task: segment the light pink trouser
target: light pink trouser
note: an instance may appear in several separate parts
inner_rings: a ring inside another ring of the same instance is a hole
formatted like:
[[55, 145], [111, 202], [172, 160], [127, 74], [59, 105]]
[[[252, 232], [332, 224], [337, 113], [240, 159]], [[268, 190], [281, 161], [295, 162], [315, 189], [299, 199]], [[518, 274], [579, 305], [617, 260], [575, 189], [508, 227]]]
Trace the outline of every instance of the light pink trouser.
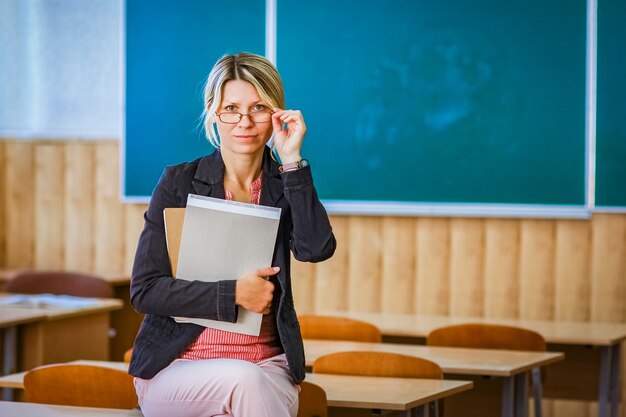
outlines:
[[227, 359], [193, 360], [178, 359], [149, 380], [135, 378], [135, 384], [140, 406], [145, 417], [207, 417], [212, 416], [255, 417], [293, 417], [297, 416], [299, 386], [295, 384], [291, 378], [285, 355], [281, 354], [256, 364], [247, 361]]

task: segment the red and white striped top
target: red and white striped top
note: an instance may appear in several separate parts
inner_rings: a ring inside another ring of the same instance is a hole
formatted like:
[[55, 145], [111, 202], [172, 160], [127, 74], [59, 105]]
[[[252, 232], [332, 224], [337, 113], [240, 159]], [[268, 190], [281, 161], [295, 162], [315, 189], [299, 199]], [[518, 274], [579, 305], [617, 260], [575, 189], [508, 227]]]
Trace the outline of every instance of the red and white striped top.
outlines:
[[[197, 360], [223, 358], [243, 360], [256, 363], [282, 353], [282, 347], [279, 340], [274, 317], [274, 311], [269, 314], [263, 316], [261, 328], [259, 336], [252, 336], [209, 328], [205, 329], [196, 340], [179, 356], [183, 359]], [[256, 204], [260, 202], [262, 174], [251, 184], [251, 203]], [[233, 200], [232, 192], [225, 188], [225, 196], [227, 200]]]

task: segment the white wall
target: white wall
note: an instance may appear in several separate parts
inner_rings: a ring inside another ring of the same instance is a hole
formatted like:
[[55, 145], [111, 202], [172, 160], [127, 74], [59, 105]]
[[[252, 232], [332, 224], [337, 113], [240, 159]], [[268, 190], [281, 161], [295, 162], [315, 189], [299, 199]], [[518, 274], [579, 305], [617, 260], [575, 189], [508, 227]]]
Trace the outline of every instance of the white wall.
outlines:
[[122, 106], [121, 95], [122, 0], [0, 0], [0, 137], [49, 138], [119, 138], [121, 134]]

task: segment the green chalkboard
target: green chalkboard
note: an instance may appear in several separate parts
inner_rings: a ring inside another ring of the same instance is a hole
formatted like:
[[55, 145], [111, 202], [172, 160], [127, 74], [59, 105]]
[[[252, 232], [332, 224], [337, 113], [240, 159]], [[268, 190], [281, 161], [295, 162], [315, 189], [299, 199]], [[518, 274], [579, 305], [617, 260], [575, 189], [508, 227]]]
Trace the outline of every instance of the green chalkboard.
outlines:
[[243, 51], [264, 54], [265, 44], [265, 2], [261, 0], [240, 0], [235, 3], [200, 0], [127, 0], [125, 4], [125, 108], [123, 194], [127, 200], [144, 200], [150, 196], [165, 166], [194, 159], [213, 151], [202, 131], [199, 117], [203, 109], [202, 88], [208, 74], [216, 60], [225, 53]]
[[[302, 154], [311, 161], [318, 191], [325, 204], [362, 203], [436, 206], [457, 203], [486, 208], [493, 206], [586, 208], [585, 90], [586, 82], [586, 0], [513, 0], [501, 3], [490, 0], [396, 0], [390, 3], [373, 0], [277, 1], [276, 28], [266, 28], [266, 5], [264, 0], [244, 0], [234, 4], [201, 0], [127, 0], [125, 4], [125, 123], [122, 168], [123, 195], [128, 202], [148, 199], [165, 165], [194, 159], [212, 151], [200, 127], [203, 82], [215, 60], [225, 52], [247, 51], [265, 54], [266, 30], [276, 29], [276, 59], [285, 85], [288, 107], [302, 109], [309, 129]], [[613, 112], [609, 118], [599, 119], [598, 154], [616, 155], [616, 146], [623, 153], [623, 139], [600, 142], [604, 136], [622, 138], [625, 130], [616, 123], [624, 113]], [[600, 179], [603, 168], [614, 181], [615, 164], [598, 164], [598, 192], [614, 198], [618, 185]], [[599, 93], [625, 84], [615, 73], [609, 88], [598, 82]], [[623, 94], [617, 93], [605, 104], [599, 101], [598, 108], [614, 107]], [[602, 136], [600, 125], [621, 131]], [[620, 58], [610, 57], [609, 65], [624, 64], [623, 52]], [[613, 31], [620, 29], [618, 16], [608, 16], [615, 21]], [[620, 8], [619, 0], [609, 0], [613, 8]], [[617, 163], [620, 176], [625, 168]], [[603, 36], [600, 28], [600, 54]]]
[[617, 207], [626, 208], [626, 2], [622, 0], [600, 0], [598, 6], [597, 77], [597, 118], [596, 141], [596, 206], [603, 207]]
[[527, 204], [585, 206], [585, 120], [586, 2], [582, 0], [516, 0], [501, 2], [489, 0], [397, 0], [389, 3], [376, 0], [318, 0], [307, 2], [278, 1], [277, 64], [283, 76], [289, 107], [302, 109], [309, 127], [304, 153], [310, 159], [321, 198], [330, 201], [392, 201], [405, 202]]

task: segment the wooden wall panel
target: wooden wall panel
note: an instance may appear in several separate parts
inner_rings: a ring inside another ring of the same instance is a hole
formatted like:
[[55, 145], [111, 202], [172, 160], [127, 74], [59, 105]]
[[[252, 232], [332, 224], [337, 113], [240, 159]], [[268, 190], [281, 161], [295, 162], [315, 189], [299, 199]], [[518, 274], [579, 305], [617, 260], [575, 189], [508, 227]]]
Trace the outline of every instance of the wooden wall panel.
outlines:
[[35, 181], [34, 144], [28, 141], [7, 141], [5, 145], [5, 196], [6, 202], [5, 207], [6, 231], [7, 235], [6, 260], [6, 266], [11, 268], [26, 267], [31, 267], [35, 265], [34, 247], [35, 235], [34, 195]]
[[[552, 220], [417, 218], [334, 216], [330, 218], [339, 244], [334, 258], [322, 264], [295, 266], [293, 270], [306, 277], [299, 302], [305, 310], [339, 310], [352, 309], [441, 314], [464, 311], [495, 317], [514, 317], [574, 319], [626, 322], [626, 214], [595, 214], [592, 220]], [[104, 273], [130, 273], [138, 235], [142, 227], [145, 205], [124, 205], [119, 202], [118, 177], [118, 144], [114, 141], [26, 141], [4, 140], [0, 142], [0, 192], [1, 196], [0, 263], [6, 267], [60, 267]]]
[[348, 240], [344, 243], [349, 247], [348, 272], [348, 308], [353, 311], [370, 312], [380, 312], [381, 262], [382, 241], [381, 230], [381, 219], [374, 217], [359, 217], [355, 216], [349, 218], [349, 227]]
[[389, 313], [413, 313], [413, 302], [415, 267], [415, 232], [414, 219], [399, 217], [385, 217], [382, 221], [382, 245], [381, 296], [381, 311]]
[[484, 296], [485, 316], [501, 318], [516, 318], [519, 314], [519, 266], [520, 246], [519, 221], [512, 219], [486, 219], [485, 224], [485, 240], [484, 275], [485, 281]]
[[99, 144], [96, 150], [96, 184], [95, 207], [95, 234], [96, 238], [95, 247], [95, 269], [101, 273], [117, 273], [124, 268], [124, 256], [126, 248], [124, 229], [124, 215], [123, 208], [120, 202], [118, 164], [118, 148], [116, 142], [104, 142]]
[[521, 235], [520, 246], [520, 298], [519, 302], [520, 308], [520, 317], [530, 319], [552, 319], [554, 315], [554, 279], [555, 229], [553, 220], [532, 220], [526, 219], [521, 221], [520, 230]]
[[294, 301], [298, 314], [313, 313], [315, 309], [315, 299], [316, 295], [315, 288], [315, 268], [314, 264], [297, 261], [292, 256], [291, 265], [292, 291], [293, 291]]
[[125, 218], [124, 237], [125, 244], [123, 257], [124, 271], [132, 271], [132, 267], [140, 233], [143, 229], [144, 221], [143, 217], [144, 213], [147, 209], [147, 205], [143, 204], [127, 204], [123, 205]]
[[348, 217], [338, 216], [331, 216], [330, 220], [337, 243], [336, 250], [332, 258], [324, 262], [316, 264], [315, 290], [312, 296], [315, 300], [314, 307], [315, 311], [332, 310], [346, 310], [348, 307], [348, 290], [349, 240], [349, 228]]
[[596, 214], [592, 222], [591, 284], [591, 319], [595, 321], [613, 321], [626, 322], [626, 215]]
[[65, 242], [65, 269], [79, 271], [95, 271], [94, 263], [95, 251], [94, 239], [95, 231], [95, 181], [96, 165], [95, 154], [96, 144], [84, 141], [71, 141], [65, 147]]
[[484, 287], [483, 276], [484, 235], [483, 230], [484, 220], [478, 219], [451, 219], [451, 235], [450, 282], [450, 315], [483, 316], [483, 291]]
[[555, 263], [555, 320], [589, 321], [590, 316], [590, 284], [589, 280], [590, 264], [591, 230], [589, 221], [583, 220], [564, 220], [556, 223]]
[[58, 270], [63, 268], [65, 255], [64, 248], [64, 212], [65, 192], [64, 169], [65, 158], [63, 143], [47, 143], [35, 147], [35, 172], [34, 205], [36, 238], [34, 242], [35, 252], [35, 268], [48, 268]]
[[419, 218], [416, 223], [416, 267], [415, 304], [414, 311], [419, 314], [438, 315], [447, 315], [449, 311], [449, 288], [450, 238], [450, 219], [428, 218]]

